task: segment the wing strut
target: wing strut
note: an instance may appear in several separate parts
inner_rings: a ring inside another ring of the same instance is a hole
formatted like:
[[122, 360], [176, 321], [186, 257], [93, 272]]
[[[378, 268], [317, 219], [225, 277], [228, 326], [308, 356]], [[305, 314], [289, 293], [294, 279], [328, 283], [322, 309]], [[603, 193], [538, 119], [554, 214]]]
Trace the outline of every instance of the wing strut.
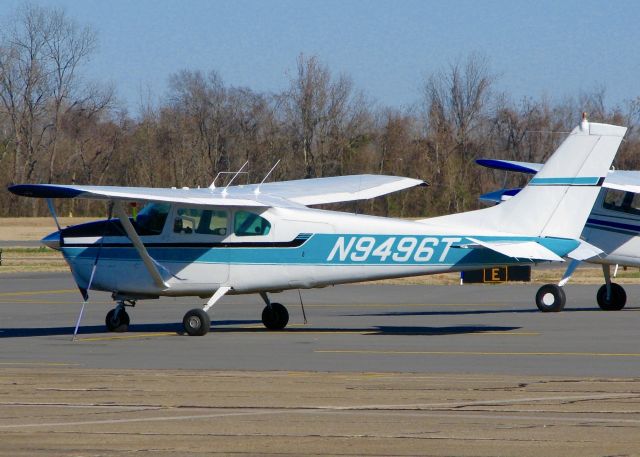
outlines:
[[132, 242], [154, 282], [157, 286], [163, 289], [169, 289], [169, 285], [165, 283], [154, 261], [149, 254], [147, 250], [130, 221], [121, 201], [116, 199], [114, 202], [114, 210], [116, 215], [119, 219], [129, 238]]

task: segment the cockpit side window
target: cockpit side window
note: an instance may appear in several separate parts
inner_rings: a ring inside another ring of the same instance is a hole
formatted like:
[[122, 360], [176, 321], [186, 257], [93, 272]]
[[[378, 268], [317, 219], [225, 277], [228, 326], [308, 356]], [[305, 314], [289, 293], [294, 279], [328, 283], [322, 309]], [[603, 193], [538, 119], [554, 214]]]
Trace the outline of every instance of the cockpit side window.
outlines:
[[174, 233], [191, 234], [195, 233], [199, 234], [223, 236], [227, 234], [227, 230], [228, 212], [219, 210], [205, 210], [197, 208], [181, 208], [177, 210], [173, 229]]
[[149, 203], [144, 206], [135, 219], [134, 224], [137, 233], [142, 236], [149, 235], [157, 235], [161, 234], [167, 218], [170, 208], [170, 204], [160, 203]]
[[603, 208], [615, 211], [618, 211], [633, 214], [640, 214], [640, 194], [612, 189], [607, 189], [603, 203]]
[[246, 211], [236, 211], [234, 219], [234, 234], [237, 236], [261, 236], [266, 235], [270, 232], [271, 226], [270, 222], [264, 218], [254, 213]]

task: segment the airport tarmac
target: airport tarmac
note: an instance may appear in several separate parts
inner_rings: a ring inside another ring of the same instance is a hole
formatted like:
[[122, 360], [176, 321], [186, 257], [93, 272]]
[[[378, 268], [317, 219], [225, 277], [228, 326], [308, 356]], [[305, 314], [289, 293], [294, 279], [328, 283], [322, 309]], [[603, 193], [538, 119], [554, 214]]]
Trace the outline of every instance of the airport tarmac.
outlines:
[[559, 375], [564, 376], [640, 376], [640, 286], [626, 285], [630, 303], [620, 312], [602, 312], [595, 303], [596, 286], [567, 286], [568, 307], [561, 313], [540, 313], [534, 305], [535, 285], [396, 286], [388, 285], [354, 285], [302, 291], [308, 323], [304, 324], [298, 291], [272, 295], [272, 300], [283, 302], [290, 312], [290, 325], [282, 332], [265, 331], [259, 319], [264, 303], [257, 295], [225, 297], [213, 310], [211, 332], [203, 338], [182, 336], [181, 320], [186, 311], [205, 301], [197, 298], [167, 298], [139, 302], [134, 309], [128, 308], [132, 324], [126, 334], [106, 333], [104, 316], [113, 304], [107, 293], [93, 293], [84, 314], [77, 342], [71, 343], [71, 335], [82, 301], [69, 274], [33, 273], [0, 276], [0, 296], [2, 352], [0, 362], [44, 362], [67, 363], [89, 368], [142, 368], [165, 369], [368, 371]]
[[135, 451], [141, 455], [258, 455], [600, 455], [640, 455], [640, 286], [627, 285], [628, 307], [618, 312], [601, 312], [595, 303], [596, 285], [567, 285], [568, 306], [563, 313], [540, 314], [532, 303], [538, 285], [461, 286], [353, 285], [301, 292], [308, 321], [305, 326], [297, 290], [272, 296], [290, 309], [290, 327], [277, 333], [264, 330], [259, 320], [263, 304], [257, 295], [225, 297], [212, 313], [212, 332], [202, 338], [181, 335], [181, 316], [202, 300], [185, 298], [142, 301], [129, 312], [133, 324], [127, 334], [105, 333], [103, 321], [112, 304], [108, 294], [92, 293], [77, 341], [70, 340], [81, 301], [69, 274], [35, 273], [0, 276], [0, 455], [120, 455]]

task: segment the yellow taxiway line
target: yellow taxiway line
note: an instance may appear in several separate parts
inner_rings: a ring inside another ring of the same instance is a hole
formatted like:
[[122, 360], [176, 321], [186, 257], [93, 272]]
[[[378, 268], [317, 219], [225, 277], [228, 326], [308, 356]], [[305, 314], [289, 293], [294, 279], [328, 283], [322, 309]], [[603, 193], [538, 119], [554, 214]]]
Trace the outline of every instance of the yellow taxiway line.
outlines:
[[80, 366], [80, 364], [75, 363], [53, 362], [0, 362], [0, 366], [35, 366], [40, 367], [75, 366]]
[[[74, 299], [68, 300], [61, 300], [57, 301], [51, 300], [34, 300], [24, 299], [4, 300], [0, 299], [0, 304], [28, 304], [51, 305], [66, 305], [81, 304], [82, 300], [80, 296], [75, 300]], [[113, 305], [113, 302], [99, 301], [91, 301], [87, 304], [96, 305]]]
[[157, 333], [131, 334], [127, 335], [108, 336], [100, 337], [77, 338], [76, 341], [85, 342], [101, 341], [116, 340], [133, 339], [146, 338], [156, 337], [171, 336], [178, 336], [178, 333], [174, 332], [159, 332]]
[[76, 289], [63, 289], [61, 290], [55, 290], [33, 291], [6, 292], [0, 293], [0, 296], [28, 296], [36, 295], [59, 294], [63, 294], [77, 292], [79, 291]]
[[462, 307], [466, 306], [473, 307], [500, 307], [511, 306], [508, 304], [486, 303], [451, 303], [447, 304], [439, 303], [418, 303], [416, 304], [313, 304], [309, 305], [305, 304], [305, 308], [340, 308], [347, 307], [358, 308], [381, 307], [395, 308], [410, 307]]
[[516, 352], [464, 351], [405, 351], [383, 350], [315, 350], [315, 353], [353, 354], [386, 355], [438, 355], [481, 356], [580, 356], [603, 357], [630, 357], [635, 358], [640, 357], [640, 353], [608, 353], [586, 352]]

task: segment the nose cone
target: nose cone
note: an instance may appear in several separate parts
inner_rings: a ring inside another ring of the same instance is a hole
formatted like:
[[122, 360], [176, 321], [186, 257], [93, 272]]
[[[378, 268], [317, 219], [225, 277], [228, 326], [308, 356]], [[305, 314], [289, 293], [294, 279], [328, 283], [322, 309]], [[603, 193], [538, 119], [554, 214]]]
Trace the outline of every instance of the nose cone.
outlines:
[[60, 249], [60, 242], [61, 238], [59, 230], [48, 235], [41, 240], [41, 243], [53, 249], [58, 250]]

